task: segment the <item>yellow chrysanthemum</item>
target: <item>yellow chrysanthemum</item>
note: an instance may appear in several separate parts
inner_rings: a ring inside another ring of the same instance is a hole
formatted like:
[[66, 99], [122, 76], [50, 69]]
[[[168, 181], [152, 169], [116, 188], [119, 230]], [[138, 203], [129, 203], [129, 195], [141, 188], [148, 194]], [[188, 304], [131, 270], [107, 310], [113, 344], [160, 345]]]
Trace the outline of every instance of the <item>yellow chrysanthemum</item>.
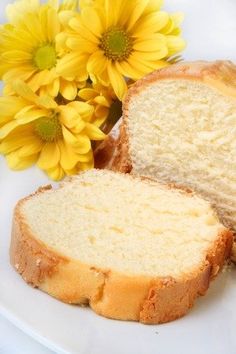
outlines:
[[91, 140], [104, 140], [105, 134], [92, 122], [94, 111], [94, 107], [85, 102], [75, 101], [66, 104], [58, 103], [49, 96], [37, 96], [23, 81], [17, 81], [14, 85], [14, 89], [17, 95], [4, 97], [0, 97], [0, 153], [5, 155], [10, 168], [16, 170], [24, 169], [35, 163], [50, 176], [53, 180], [59, 180], [65, 175], [71, 175], [81, 170], [88, 169], [93, 167], [93, 153], [91, 144]]
[[92, 4], [92, 6], [96, 5], [100, 6], [103, 5], [104, 1], [105, 0], [79, 0], [79, 5], [80, 9], [81, 9], [86, 6], [91, 6]]
[[81, 13], [76, 14], [73, 18], [67, 18], [67, 29], [57, 37], [58, 45], [69, 49], [71, 52], [65, 55], [60, 61], [57, 68], [59, 73], [73, 77], [83, 75], [87, 72], [91, 75], [94, 75], [104, 82], [110, 83], [119, 99], [123, 99], [127, 89], [126, 77], [135, 80], [154, 70], [171, 64], [167, 59], [179, 52], [184, 48], [185, 44], [184, 40], [180, 37], [180, 30], [179, 25], [182, 19], [182, 14], [169, 15], [167, 12], [159, 11], [163, 1], [158, 0], [135, 0], [131, 1], [123, 0], [95, 0], [93, 1], [83, 1], [82, 6]]
[[93, 84], [87, 84], [87, 86], [79, 90], [78, 97], [89, 104], [94, 106], [93, 124], [97, 126], [102, 128], [107, 134], [109, 130], [108, 128], [114, 125], [117, 120], [121, 117], [122, 113], [121, 106], [121, 102], [117, 98], [113, 90], [110, 85], [106, 86], [94, 79]]
[[59, 14], [66, 16], [72, 17], [77, 7], [77, 0], [66, 0], [60, 5], [59, 0], [50, 0], [47, 5], [42, 5], [39, 0], [19, 0], [7, 7], [7, 15], [10, 23], [0, 27], [0, 77], [4, 80], [6, 85], [4, 90], [5, 94], [13, 94], [12, 86], [12, 82], [17, 79], [21, 79], [29, 85], [35, 93], [49, 94], [55, 98], [59, 93], [68, 100], [73, 100], [77, 95], [78, 87], [83, 87], [88, 74], [82, 75], [78, 78], [75, 76], [58, 75], [57, 70], [58, 59], [62, 53], [56, 48], [55, 41], [56, 36], [60, 33], [63, 27], [59, 20]]

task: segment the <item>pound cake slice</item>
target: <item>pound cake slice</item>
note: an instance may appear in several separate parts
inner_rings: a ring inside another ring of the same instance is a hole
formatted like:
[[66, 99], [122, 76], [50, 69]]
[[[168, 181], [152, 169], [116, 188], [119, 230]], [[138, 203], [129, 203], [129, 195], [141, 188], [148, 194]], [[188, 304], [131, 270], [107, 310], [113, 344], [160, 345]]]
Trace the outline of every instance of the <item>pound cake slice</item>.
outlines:
[[96, 313], [114, 319], [139, 321], [145, 323], [161, 323], [171, 321], [184, 315], [193, 304], [196, 297], [205, 293], [209, 286], [209, 282], [219, 271], [229, 255], [232, 243], [232, 235], [219, 221], [209, 203], [189, 192], [162, 185], [155, 181], [109, 171], [96, 169], [83, 173], [62, 184], [56, 190], [49, 187], [43, 188], [34, 194], [20, 201], [16, 207], [14, 217], [10, 255], [12, 264], [26, 282], [67, 303], [89, 305]]
[[118, 147], [112, 168], [115, 170], [153, 177], [163, 182], [171, 183], [193, 189], [210, 201], [217, 210], [218, 214], [225, 225], [236, 230], [236, 66], [227, 61], [217, 61], [212, 63], [208, 62], [197, 62], [176, 64], [153, 73], [137, 82], [130, 90], [123, 106], [123, 123], [121, 130]]

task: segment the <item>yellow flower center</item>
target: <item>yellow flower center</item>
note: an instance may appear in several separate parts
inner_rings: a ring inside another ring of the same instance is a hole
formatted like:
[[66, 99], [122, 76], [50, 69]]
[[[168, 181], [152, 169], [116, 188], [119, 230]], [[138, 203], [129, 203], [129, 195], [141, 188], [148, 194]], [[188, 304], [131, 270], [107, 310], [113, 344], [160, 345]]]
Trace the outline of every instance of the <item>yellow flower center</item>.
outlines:
[[35, 53], [34, 54], [33, 60], [35, 65], [39, 70], [52, 69], [56, 64], [57, 58], [55, 49], [53, 45], [47, 44], [37, 49]]
[[131, 37], [121, 28], [117, 27], [112, 27], [109, 29], [102, 35], [100, 43], [100, 47], [104, 52], [106, 57], [108, 57], [108, 58], [116, 61], [120, 61], [124, 60], [128, 58], [132, 51], [132, 45], [133, 41]]
[[62, 129], [61, 125], [57, 116], [56, 115], [52, 117], [43, 117], [38, 119], [35, 124], [35, 131], [38, 136], [44, 141], [48, 142], [52, 142], [62, 137]]

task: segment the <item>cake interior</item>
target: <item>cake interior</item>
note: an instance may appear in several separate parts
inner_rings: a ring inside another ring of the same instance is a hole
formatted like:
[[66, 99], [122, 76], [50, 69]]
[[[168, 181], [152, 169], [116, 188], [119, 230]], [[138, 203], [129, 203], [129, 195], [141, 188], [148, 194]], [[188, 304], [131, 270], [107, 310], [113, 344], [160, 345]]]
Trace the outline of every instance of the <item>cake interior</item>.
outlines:
[[224, 228], [219, 222], [208, 202], [179, 190], [171, 189], [154, 182], [112, 172], [104, 170], [91, 170], [75, 177], [70, 181], [66, 182], [58, 189], [45, 191], [23, 201], [20, 210], [33, 235], [44, 243], [51, 249], [71, 258], [105, 269], [112, 269], [129, 274], [141, 274], [151, 276], [170, 276], [181, 277], [194, 271], [204, 264], [207, 253]]
[[132, 97], [129, 104], [127, 121], [130, 147], [129, 146], [133, 169], [134, 173], [154, 177], [163, 182], [172, 182], [182, 186], [187, 186], [197, 191], [213, 203], [226, 225], [236, 229], [236, 99], [225, 95], [219, 91], [199, 81], [178, 79], [174, 80], [164, 79], [150, 84], [137, 94]]

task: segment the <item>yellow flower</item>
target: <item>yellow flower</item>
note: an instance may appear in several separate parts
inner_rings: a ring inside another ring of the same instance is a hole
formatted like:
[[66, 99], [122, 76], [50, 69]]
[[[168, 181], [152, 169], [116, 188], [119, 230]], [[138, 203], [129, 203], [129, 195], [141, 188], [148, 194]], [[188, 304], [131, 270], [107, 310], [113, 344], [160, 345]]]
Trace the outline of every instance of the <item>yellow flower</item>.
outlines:
[[173, 55], [180, 52], [185, 46], [185, 42], [180, 36], [180, 32], [179, 25], [182, 19], [182, 14], [169, 15], [167, 12], [159, 11], [163, 1], [158, 0], [135, 0], [131, 1], [123, 0], [102, 0], [86, 1], [82, 2], [81, 13], [76, 14], [73, 18], [67, 18], [67, 25], [66, 30], [57, 37], [58, 45], [66, 48], [71, 51], [62, 58], [58, 64], [57, 70], [61, 74], [73, 77], [84, 75], [87, 71], [90, 75], [94, 75], [104, 82], [110, 83], [119, 99], [122, 100], [127, 90], [127, 86], [126, 77], [135, 80], [156, 69], [169, 65], [168, 59]]
[[79, 0], [79, 6], [81, 10], [83, 7], [92, 5], [95, 6], [93, 5], [97, 5], [99, 6], [104, 4], [104, 0]]
[[83, 87], [88, 75], [81, 76], [78, 80], [76, 76], [57, 75], [57, 64], [61, 53], [56, 47], [55, 42], [55, 38], [63, 28], [59, 20], [59, 14], [72, 17], [77, 6], [77, 1], [73, 0], [66, 0], [60, 5], [58, 0], [50, 0], [47, 5], [41, 5], [39, 0], [20, 0], [7, 7], [7, 15], [10, 22], [5, 25], [0, 27], [0, 77], [5, 81], [6, 85], [4, 91], [5, 94], [14, 94], [12, 87], [12, 82], [17, 79], [21, 79], [29, 85], [35, 93], [49, 94], [55, 98], [59, 93], [65, 98], [72, 101], [77, 95], [78, 87]]
[[[79, 90], [78, 97], [83, 100], [89, 104], [94, 106], [93, 124], [99, 127], [101, 127], [107, 119], [109, 115], [114, 109], [113, 107], [118, 104], [117, 101], [118, 101], [114, 92], [110, 86], [106, 86], [94, 79], [93, 84], [87, 84], [86, 87]], [[119, 100], [119, 106], [121, 106], [121, 102]], [[117, 118], [121, 118], [121, 114], [117, 117]], [[120, 110], [119, 114], [122, 111]]]
[[35, 163], [53, 179], [58, 180], [64, 176], [74, 174], [80, 170], [88, 169], [93, 167], [93, 154], [91, 140], [103, 140], [105, 135], [92, 121], [94, 111], [94, 107], [85, 102], [75, 101], [69, 103], [57, 102], [49, 96], [37, 96], [23, 81], [16, 81], [14, 85], [16, 96], [4, 96], [0, 98], [0, 153], [5, 155], [10, 168], [16, 170], [24, 169]]

